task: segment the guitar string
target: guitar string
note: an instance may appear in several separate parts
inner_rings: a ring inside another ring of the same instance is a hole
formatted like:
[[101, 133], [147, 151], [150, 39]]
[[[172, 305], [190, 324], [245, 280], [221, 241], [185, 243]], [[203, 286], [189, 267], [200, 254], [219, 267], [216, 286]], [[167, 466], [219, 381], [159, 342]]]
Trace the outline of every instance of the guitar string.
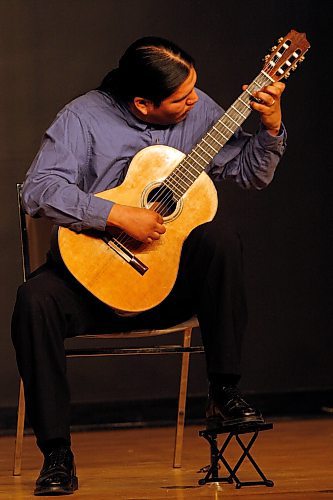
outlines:
[[[199, 175], [204, 171], [204, 167], [214, 158], [212, 157], [207, 161], [196, 151], [199, 147], [204, 153], [210, 156], [207, 152], [200, 144], [207, 143], [210, 148], [217, 154], [212, 144], [212, 140], [217, 143], [220, 150], [240, 126], [247, 117], [243, 113], [243, 109], [238, 109], [236, 104], [241, 103], [241, 108], [246, 108], [249, 112], [249, 103], [251, 99], [253, 90], [259, 89], [265, 84], [269, 83], [268, 77], [261, 72], [253, 81], [249, 86], [236, 100], [230, 107], [184, 159], [177, 166], [174, 170], [163, 182], [150, 201], [151, 205], [157, 202], [162, 205], [161, 212], [157, 211], [162, 217], [166, 215], [175, 203], [171, 190], [180, 186], [182, 181], [188, 188], [182, 193], [182, 187], [180, 187], [181, 196], [178, 199], [182, 197], [193, 183], [189, 177], [187, 178], [185, 174], [191, 174], [195, 181]], [[113, 242], [124, 245], [133, 238], [124, 231], [118, 237], [113, 238]], [[191, 160], [203, 170], [198, 172], [190, 161]], [[216, 127], [222, 127], [228, 131], [227, 136], [222, 132]], [[197, 155], [200, 159], [204, 161], [204, 166], [196, 159], [192, 155]], [[193, 167], [198, 176], [195, 176], [192, 172]], [[171, 184], [171, 189], [164, 182], [166, 181]], [[238, 123], [237, 118], [242, 117], [241, 121]], [[186, 181], [188, 179], [190, 184], [188, 187]], [[257, 81], [260, 77], [264, 81]], [[222, 123], [228, 120], [228, 124]], [[189, 167], [185, 164], [189, 162]], [[222, 136], [222, 142], [219, 136]], [[162, 196], [161, 200], [158, 196]]]

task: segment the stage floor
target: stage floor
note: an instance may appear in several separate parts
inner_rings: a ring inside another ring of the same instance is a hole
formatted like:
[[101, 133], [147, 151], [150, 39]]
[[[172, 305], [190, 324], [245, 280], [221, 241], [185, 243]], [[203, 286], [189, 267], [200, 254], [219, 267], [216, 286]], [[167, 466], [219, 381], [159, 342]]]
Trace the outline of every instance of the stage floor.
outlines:
[[[213, 483], [199, 486], [197, 481], [205, 475], [197, 472], [210, 462], [208, 443], [198, 435], [199, 427], [189, 426], [185, 429], [182, 469], [172, 469], [174, 428], [163, 428], [78, 432], [73, 434], [73, 448], [76, 458], [80, 489], [70, 498], [98, 500], [194, 499], [223, 499], [243, 497], [250, 499], [262, 499], [270, 497], [274, 500], [333, 499], [333, 418], [313, 419], [273, 419], [274, 429], [260, 433], [252, 451], [253, 456], [268, 479], [274, 480], [275, 485], [271, 488], [262, 485], [243, 487], [237, 490], [234, 484], [221, 484]], [[14, 443], [14, 437], [0, 437], [0, 499], [33, 499], [32, 490], [42, 462], [42, 457], [36, 448], [34, 437], [26, 436], [24, 443], [22, 476], [12, 477], [12, 463]], [[248, 459], [237, 474], [241, 480], [256, 480], [258, 476]], [[228, 459], [232, 464], [238, 460], [240, 453], [237, 443], [229, 447]], [[220, 474], [225, 475], [221, 467]]]

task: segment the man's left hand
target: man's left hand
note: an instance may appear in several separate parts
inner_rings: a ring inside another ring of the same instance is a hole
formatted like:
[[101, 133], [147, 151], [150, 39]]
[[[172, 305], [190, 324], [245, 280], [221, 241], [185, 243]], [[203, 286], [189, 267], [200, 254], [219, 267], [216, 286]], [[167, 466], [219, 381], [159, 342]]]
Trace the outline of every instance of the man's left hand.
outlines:
[[[278, 135], [281, 125], [282, 117], [280, 100], [281, 102], [281, 96], [285, 88], [285, 84], [281, 82], [275, 82], [252, 94], [253, 96], [261, 102], [251, 101], [251, 107], [260, 113], [262, 123], [269, 133], [274, 136]], [[244, 90], [249, 86], [244, 85], [242, 90]]]

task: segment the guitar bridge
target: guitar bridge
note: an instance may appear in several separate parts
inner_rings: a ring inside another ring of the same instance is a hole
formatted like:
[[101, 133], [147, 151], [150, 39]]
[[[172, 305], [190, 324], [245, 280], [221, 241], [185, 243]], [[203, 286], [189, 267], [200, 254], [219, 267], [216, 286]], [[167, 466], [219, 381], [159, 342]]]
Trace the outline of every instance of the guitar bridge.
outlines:
[[143, 276], [149, 268], [141, 261], [131, 252], [130, 252], [128, 248], [121, 243], [114, 237], [109, 238], [107, 234], [102, 235], [102, 240], [114, 251], [130, 265], [141, 275]]

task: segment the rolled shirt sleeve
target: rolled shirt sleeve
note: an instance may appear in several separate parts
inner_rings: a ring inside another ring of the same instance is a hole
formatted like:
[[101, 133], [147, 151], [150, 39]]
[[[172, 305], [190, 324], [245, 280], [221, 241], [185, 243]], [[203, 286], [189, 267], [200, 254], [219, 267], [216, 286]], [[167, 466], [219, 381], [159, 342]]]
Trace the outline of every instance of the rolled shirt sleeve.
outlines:
[[252, 135], [246, 133], [240, 128], [236, 133], [224, 147], [222, 152], [216, 156], [210, 166], [208, 172], [211, 177], [216, 180], [221, 180], [229, 178], [236, 182], [239, 186], [245, 189], [255, 188], [256, 189], [262, 189], [268, 185], [272, 180], [277, 166], [285, 150], [287, 135], [284, 125], [282, 125], [278, 136], [273, 136], [261, 126], [256, 134]]

